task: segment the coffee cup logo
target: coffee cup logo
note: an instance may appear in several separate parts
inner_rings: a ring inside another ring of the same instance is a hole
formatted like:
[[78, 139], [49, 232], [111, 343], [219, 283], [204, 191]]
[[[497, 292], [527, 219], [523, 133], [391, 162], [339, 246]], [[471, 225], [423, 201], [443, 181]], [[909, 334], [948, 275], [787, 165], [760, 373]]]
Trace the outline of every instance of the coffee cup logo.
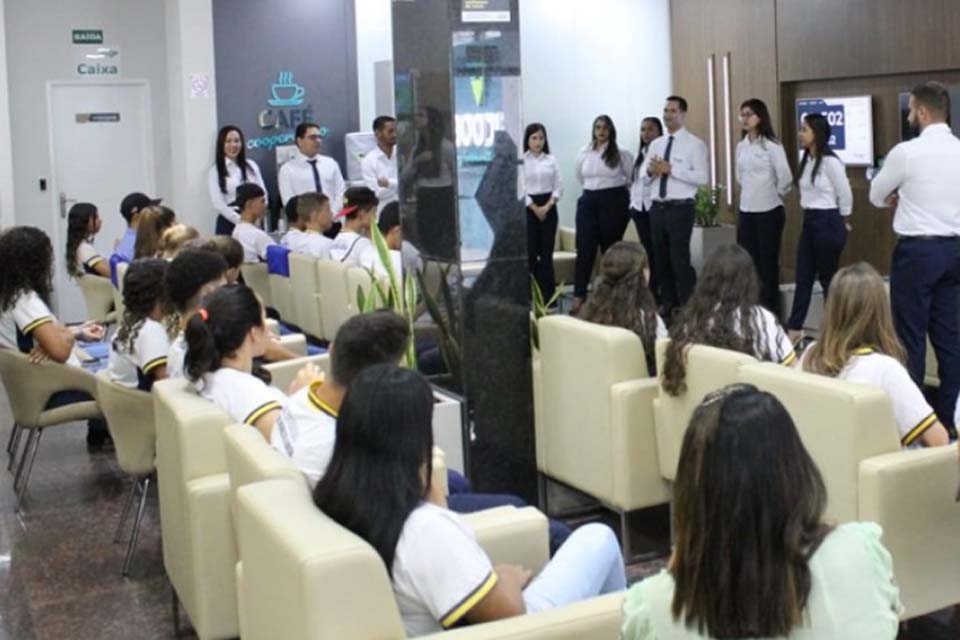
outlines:
[[271, 85], [271, 91], [273, 98], [268, 100], [268, 104], [275, 107], [292, 107], [300, 105], [304, 102], [305, 89], [303, 86], [293, 82], [293, 72], [283, 71], [278, 74], [278, 81]]

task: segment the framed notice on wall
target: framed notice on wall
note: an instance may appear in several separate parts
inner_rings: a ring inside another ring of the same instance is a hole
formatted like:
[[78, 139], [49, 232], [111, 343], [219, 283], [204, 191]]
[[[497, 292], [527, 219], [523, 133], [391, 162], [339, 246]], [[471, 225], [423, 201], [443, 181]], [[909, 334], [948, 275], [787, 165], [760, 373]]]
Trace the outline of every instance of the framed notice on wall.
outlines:
[[461, 18], [464, 23], [473, 22], [480, 22], [484, 23], [497, 22], [511, 22], [510, 0], [462, 0], [462, 14]]
[[829, 145], [846, 166], [872, 166], [874, 162], [873, 151], [872, 100], [871, 96], [844, 97], [801, 99], [796, 100], [796, 110], [798, 131], [802, 126], [804, 117], [812, 112], [822, 114], [831, 126]]

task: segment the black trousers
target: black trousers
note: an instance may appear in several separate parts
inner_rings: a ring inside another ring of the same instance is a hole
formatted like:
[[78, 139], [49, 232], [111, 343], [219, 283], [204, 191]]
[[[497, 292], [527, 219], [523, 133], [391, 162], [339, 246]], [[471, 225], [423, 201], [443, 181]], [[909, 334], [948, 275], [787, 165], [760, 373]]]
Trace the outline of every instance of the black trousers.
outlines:
[[907, 367], [912, 379], [922, 388], [925, 374], [926, 338], [928, 334], [937, 358], [940, 386], [934, 408], [941, 423], [947, 426], [954, 425], [954, 413], [960, 382], [960, 323], [958, 299], [960, 292], [960, 239], [951, 237], [901, 237], [894, 250], [890, 276], [891, 303], [896, 331], [907, 352]]
[[779, 284], [781, 239], [785, 221], [785, 214], [783, 205], [766, 212], [740, 212], [737, 230], [737, 242], [752, 256], [761, 284], [760, 303], [780, 319], [780, 305]]
[[584, 190], [577, 203], [576, 220], [576, 252], [574, 296], [585, 299], [590, 278], [599, 248], [601, 253], [617, 242], [621, 240], [629, 222], [629, 192], [625, 186], [600, 190]]
[[216, 220], [215, 235], [222, 235], [231, 236], [234, 228], [235, 224], [226, 219], [223, 215], [218, 214]]
[[798, 330], [803, 328], [809, 307], [815, 277], [821, 283], [825, 301], [828, 294], [830, 282], [838, 269], [839, 259], [846, 242], [847, 232], [843, 218], [837, 209], [806, 209], [804, 213], [804, 220], [797, 250], [795, 290], [791, 314], [787, 324], [787, 329]]
[[650, 213], [651, 232], [654, 252], [654, 260], [657, 266], [661, 300], [668, 316], [676, 308], [686, 303], [692, 293], [696, 283], [696, 273], [691, 265], [690, 252], [690, 243], [695, 215], [693, 201], [658, 201], [653, 203]]
[[646, 252], [650, 269], [650, 275], [649, 286], [656, 299], [660, 299], [658, 272], [656, 264], [656, 258], [654, 254], [654, 246], [650, 221], [650, 212], [645, 209], [639, 210], [631, 208], [630, 214], [636, 228], [640, 241]]
[[417, 235], [417, 247], [425, 258], [437, 258], [447, 261], [459, 259], [460, 250], [455, 197], [453, 187], [417, 187], [416, 192], [415, 228]]
[[[558, 212], [555, 204], [548, 211], [543, 221], [541, 220], [527, 207], [527, 239], [528, 265], [530, 273], [536, 280], [540, 288], [544, 301], [548, 301], [553, 295], [556, 287], [553, 260], [553, 253], [555, 245], [558, 222]], [[551, 199], [551, 193], [530, 195], [535, 205], [541, 206]]]

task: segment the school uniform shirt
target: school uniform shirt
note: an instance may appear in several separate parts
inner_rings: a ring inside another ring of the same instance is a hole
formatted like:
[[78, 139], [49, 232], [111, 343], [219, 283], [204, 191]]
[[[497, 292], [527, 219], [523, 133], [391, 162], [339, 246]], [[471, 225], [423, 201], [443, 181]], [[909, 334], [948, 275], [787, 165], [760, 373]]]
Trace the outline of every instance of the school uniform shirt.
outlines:
[[[377, 213], [381, 211], [385, 205], [398, 200], [398, 171], [395, 147], [392, 156], [388, 156], [380, 147], [376, 147], [364, 156], [361, 162], [362, 179], [365, 185], [374, 192], [379, 201]], [[379, 184], [378, 178], [387, 178], [388, 184], [385, 188]]]
[[170, 346], [170, 342], [166, 329], [160, 322], [148, 318], [138, 330], [131, 349], [127, 350], [125, 345], [118, 345], [114, 340], [110, 346], [108, 369], [112, 381], [129, 388], [137, 388], [147, 391], [152, 387], [149, 375], [159, 367], [167, 364]]
[[852, 214], [853, 198], [851, 189], [843, 162], [837, 156], [829, 155], [823, 158], [815, 180], [811, 181], [813, 168], [816, 160], [810, 157], [799, 180], [800, 201], [802, 209], [839, 209], [841, 216], [848, 216]]
[[167, 366], [167, 372], [168, 378], [179, 378], [184, 376], [184, 371], [185, 357], [187, 349], [184, 332], [181, 330], [176, 337], [172, 340], [168, 349]]
[[94, 267], [105, 259], [88, 240], [84, 240], [77, 246], [76, 257], [77, 263], [81, 265], [85, 274], [97, 274]]
[[602, 157], [608, 145], [605, 143], [595, 150], [590, 144], [580, 150], [576, 158], [576, 175], [584, 190], [600, 190], [614, 188], [628, 185], [632, 178], [633, 155], [625, 150], [620, 148], [620, 163], [614, 167], [608, 166]]
[[301, 231], [297, 229], [292, 229], [284, 235], [281, 243], [293, 252], [309, 255], [321, 259], [329, 259], [330, 255], [329, 250], [334, 241], [322, 234], [314, 231]]
[[117, 244], [114, 250], [114, 255], [120, 256], [125, 262], [132, 262], [135, 254], [135, 247], [137, 236], [137, 231], [128, 227], [124, 234]]
[[[792, 344], [773, 313], [761, 306], [753, 306], [752, 320], [756, 335], [754, 349], [754, 354], [758, 359], [776, 362], [786, 366], [792, 365], [796, 359], [796, 353]], [[743, 335], [743, 325], [739, 320], [739, 310], [734, 315], [738, 335]]]
[[[389, 274], [381, 261], [375, 246], [371, 241], [370, 247], [365, 251], [361, 257], [361, 266], [365, 269], [371, 270], [379, 276], [385, 277]], [[401, 251], [395, 250], [388, 250], [388, 255], [390, 259], [393, 271], [398, 280], [398, 284], [402, 285], [403, 271], [403, 259]]]
[[[56, 322], [54, 315], [35, 291], [25, 291], [18, 296], [7, 310], [0, 312], [0, 347], [20, 350], [25, 353], [30, 352], [36, 344], [31, 335], [36, 329], [47, 324]], [[67, 361], [70, 365], [80, 367], [82, 363], [72, 352]]]
[[[651, 186], [652, 201], [681, 200], [693, 200], [699, 187], [707, 184], [709, 179], [707, 147], [704, 142], [683, 127], [674, 133], [661, 136], [651, 142], [639, 174], [642, 181]], [[648, 174], [650, 164], [653, 158], [665, 159], [667, 148], [672, 136], [673, 142], [670, 151], [671, 174], [667, 177], [665, 198], [660, 196], [661, 176], [652, 176]]]
[[766, 212], [783, 205], [782, 198], [790, 189], [792, 184], [792, 173], [782, 145], [777, 142], [759, 136], [753, 141], [746, 135], [739, 143], [736, 149], [736, 178], [741, 187], [740, 202], [740, 211], [749, 212]]
[[877, 207], [886, 207], [884, 200], [894, 191], [898, 191], [899, 199], [893, 222], [894, 231], [899, 235], [909, 236], [913, 235], [960, 236], [960, 181], [956, 180], [960, 172], [960, 142], [946, 124], [928, 125], [917, 138], [898, 144], [889, 152], [880, 171], [871, 181], [870, 200]]
[[342, 209], [342, 199], [345, 188], [344, 180], [338, 163], [332, 158], [318, 154], [313, 158], [309, 158], [298, 152], [297, 156], [283, 164], [280, 168], [277, 179], [281, 200], [284, 205], [292, 197], [297, 195], [316, 191], [313, 171], [309, 160], [316, 160], [316, 166], [320, 179], [321, 191], [327, 196], [330, 201], [331, 210], [335, 213]]
[[413, 244], [406, 240], [402, 240], [400, 252], [401, 254], [402, 267], [405, 273], [415, 274], [423, 270], [423, 261], [420, 252]]
[[329, 253], [331, 259], [349, 266], [354, 266], [363, 267], [369, 251], [374, 250], [371, 241], [367, 238], [353, 231], [341, 231], [332, 242], [329, 248]]
[[261, 417], [271, 411], [281, 409], [286, 397], [279, 389], [272, 387], [250, 374], [233, 368], [223, 367], [215, 371], [205, 374], [196, 383], [196, 387], [202, 396], [222, 409], [235, 421], [252, 426]]
[[323, 383], [319, 381], [294, 393], [283, 403], [283, 407], [271, 436], [271, 445], [278, 451], [287, 456], [306, 477], [312, 490], [324, 474], [331, 459], [336, 438], [336, 427], [337, 411], [319, 398], [318, 392]]
[[429, 503], [423, 503], [407, 517], [397, 544], [392, 569], [392, 581], [395, 598], [408, 636], [413, 637], [448, 629], [463, 621], [465, 615], [495, 587], [498, 578], [486, 553], [480, 548], [472, 531], [463, 524], [455, 513]]
[[225, 162], [226, 174], [224, 184], [226, 190], [225, 194], [220, 189], [217, 166], [211, 166], [208, 172], [208, 191], [211, 202], [216, 212], [235, 225], [240, 222], [240, 216], [236, 209], [229, 204], [235, 200], [236, 189], [240, 184], [249, 183], [258, 184], [266, 193], [266, 188], [258, 165], [252, 160], [246, 159], [247, 169], [245, 181], [240, 166], [232, 159], [226, 157]]
[[240, 221], [235, 227], [232, 233], [233, 238], [237, 240], [244, 248], [244, 263], [256, 263], [266, 260], [267, 248], [276, 244], [272, 238], [263, 230], [248, 222]]
[[529, 207], [534, 203], [531, 196], [549, 193], [555, 201], [559, 201], [563, 194], [563, 185], [558, 163], [553, 155], [546, 153], [536, 155], [528, 151], [523, 154], [523, 169], [519, 172], [520, 182], [520, 192], [524, 199], [525, 206]]

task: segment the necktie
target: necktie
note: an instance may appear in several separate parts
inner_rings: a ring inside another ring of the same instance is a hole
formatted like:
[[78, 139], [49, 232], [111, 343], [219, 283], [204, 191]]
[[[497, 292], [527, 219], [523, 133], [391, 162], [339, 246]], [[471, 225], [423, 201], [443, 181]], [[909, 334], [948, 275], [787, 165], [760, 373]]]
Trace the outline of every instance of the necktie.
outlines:
[[[660, 199], [665, 199], [667, 194], [667, 184], [668, 176], [664, 175], [660, 177], [659, 194]], [[671, 154], [673, 142], [674, 142], [674, 136], [670, 135], [663, 160], [669, 162]]]
[[317, 158], [307, 160], [308, 164], [310, 164], [312, 170], [314, 183], [316, 192], [322, 194], [323, 192], [320, 179], [319, 173], [317, 167]]

